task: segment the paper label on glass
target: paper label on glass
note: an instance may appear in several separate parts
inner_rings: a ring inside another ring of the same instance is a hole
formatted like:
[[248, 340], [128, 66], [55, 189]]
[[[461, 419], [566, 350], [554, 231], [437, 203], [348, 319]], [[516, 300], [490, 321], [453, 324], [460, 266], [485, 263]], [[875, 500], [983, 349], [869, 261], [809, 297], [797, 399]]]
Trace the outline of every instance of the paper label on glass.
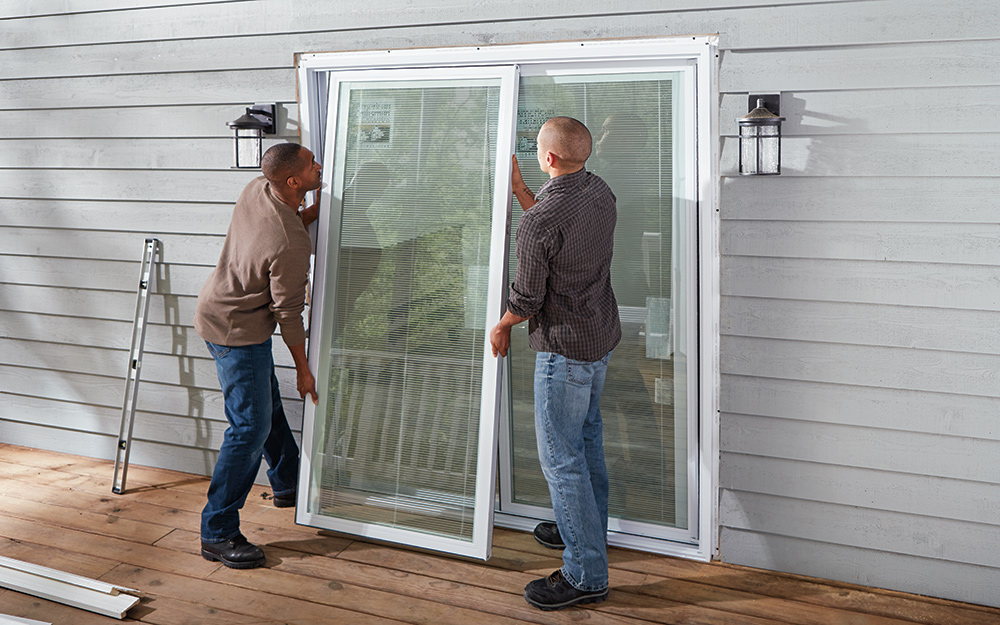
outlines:
[[358, 144], [364, 148], [387, 148], [392, 146], [392, 130], [394, 114], [394, 102], [390, 100], [377, 100], [360, 103], [360, 116], [358, 130]]
[[515, 146], [515, 151], [518, 156], [535, 156], [537, 152], [537, 136], [541, 127], [547, 120], [556, 115], [555, 110], [546, 108], [524, 108], [518, 110]]

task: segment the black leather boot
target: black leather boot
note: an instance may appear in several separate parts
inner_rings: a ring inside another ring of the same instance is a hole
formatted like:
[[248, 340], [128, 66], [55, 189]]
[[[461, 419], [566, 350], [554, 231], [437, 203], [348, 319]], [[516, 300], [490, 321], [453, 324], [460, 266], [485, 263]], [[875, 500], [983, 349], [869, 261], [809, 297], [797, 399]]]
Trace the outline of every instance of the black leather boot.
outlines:
[[216, 543], [201, 542], [201, 552], [204, 559], [211, 561], [217, 561], [230, 568], [243, 569], [255, 568], [264, 564], [265, 560], [264, 552], [258, 547], [248, 542], [241, 534], [227, 541]]
[[564, 549], [565, 545], [558, 530], [556, 523], [550, 522], [541, 522], [534, 529], [533, 534], [537, 542], [550, 549]]

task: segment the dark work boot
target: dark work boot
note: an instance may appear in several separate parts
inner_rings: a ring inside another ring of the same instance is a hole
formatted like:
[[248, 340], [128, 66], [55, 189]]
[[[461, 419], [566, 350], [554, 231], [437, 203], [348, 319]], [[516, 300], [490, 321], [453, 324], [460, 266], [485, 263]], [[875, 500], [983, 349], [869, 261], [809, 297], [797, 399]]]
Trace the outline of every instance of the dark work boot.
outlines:
[[265, 563], [265, 553], [258, 547], [248, 542], [244, 536], [238, 535], [227, 541], [216, 543], [201, 542], [201, 554], [207, 560], [220, 562], [227, 567], [237, 569], [246, 569], [259, 567]]
[[297, 492], [293, 492], [285, 495], [277, 495], [273, 496], [272, 502], [275, 507], [281, 508], [294, 507], [296, 503]]
[[552, 549], [564, 549], [565, 545], [558, 530], [556, 523], [550, 522], [541, 522], [533, 529], [533, 535], [537, 542], [546, 547]]
[[608, 587], [598, 591], [587, 591], [579, 590], [570, 585], [559, 569], [554, 572], [549, 576], [532, 581], [525, 587], [524, 596], [527, 602], [532, 605], [546, 611], [562, 609], [568, 606], [603, 602], [607, 598], [609, 593]]

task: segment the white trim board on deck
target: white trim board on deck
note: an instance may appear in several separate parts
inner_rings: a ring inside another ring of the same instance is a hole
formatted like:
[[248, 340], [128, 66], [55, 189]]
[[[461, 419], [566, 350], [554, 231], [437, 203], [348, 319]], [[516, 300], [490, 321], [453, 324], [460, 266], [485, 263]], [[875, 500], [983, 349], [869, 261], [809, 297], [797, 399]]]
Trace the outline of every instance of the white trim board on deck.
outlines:
[[23, 618], [4, 614], [0, 614], [0, 625], [53, 625], [52, 623]]
[[0, 557], [0, 586], [35, 596], [115, 618], [123, 619], [127, 611], [139, 602], [138, 591], [67, 573], [46, 567], [4, 557]]

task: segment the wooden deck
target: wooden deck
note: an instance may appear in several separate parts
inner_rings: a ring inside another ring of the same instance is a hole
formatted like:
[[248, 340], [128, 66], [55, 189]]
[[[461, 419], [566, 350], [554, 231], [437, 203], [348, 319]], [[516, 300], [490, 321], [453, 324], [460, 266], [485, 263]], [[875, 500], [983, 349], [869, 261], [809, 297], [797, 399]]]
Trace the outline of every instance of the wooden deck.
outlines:
[[[604, 604], [545, 613], [528, 606], [521, 595], [524, 584], [559, 567], [557, 553], [538, 546], [529, 534], [497, 529], [492, 560], [480, 563], [366, 542], [293, 525], [293, 510], [271, 507], [266, 488], [255, 488], [243, 513], [243, 533], [265, 548], [268, 558], [265, 568], [237, 572], [200, 558], [197, 529], [208, 479], [199, 476], [134, 466], [130, 467], [125, 495], [111, 494], [112, 462], [0, 444], [0, 555], [35, 563], [143, 590], [144, 600], [129, 612], [129, 620], [162, 625], [271, 624], [453, 624], [578, 623], [632, 625], [655, 623], [714, 625], [906, 625], [1000, 625], [1000, 610], [718, 564], [705, 564], [618, 549], [612, 550], [611, 596]], [[112, 619], [0, 588], [0, 613], [56, 623], [80, 625], [114, 623]]]

